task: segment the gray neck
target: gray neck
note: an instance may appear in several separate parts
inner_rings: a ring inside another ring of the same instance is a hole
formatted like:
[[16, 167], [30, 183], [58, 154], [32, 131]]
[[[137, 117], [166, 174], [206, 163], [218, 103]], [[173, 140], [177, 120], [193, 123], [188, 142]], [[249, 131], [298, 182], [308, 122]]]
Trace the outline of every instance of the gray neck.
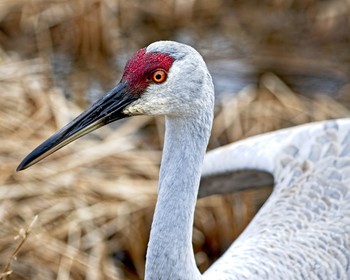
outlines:
[[159, 182], [159, 192], [149, 242], [147, 255], [145, 279], [200, 279], [200, 274], [196, 266], [192, 245], [192, 231], [194, 215], [194, 211], [197, 197], [202, 163], [210, 133], [212, 120], [212, 113], [207, 112], [207, 116], [185, 117], [166, 117], [166, 128], [165, 141], [161, 166]]

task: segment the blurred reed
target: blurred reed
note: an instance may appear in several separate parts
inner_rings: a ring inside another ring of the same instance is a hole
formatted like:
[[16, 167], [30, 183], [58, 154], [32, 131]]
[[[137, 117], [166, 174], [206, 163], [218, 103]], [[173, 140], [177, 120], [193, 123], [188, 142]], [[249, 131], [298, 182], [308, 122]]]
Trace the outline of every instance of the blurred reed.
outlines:
[[[143, 277], [146, 246], [157, 193], [156, 189], [163, 137], [164, 123], [162, 118], [142, 117], [128, 119], [118, 124], [105, 127], [56, 153], [37, 166], [20, 173], [15, 172], [16, 166], [27, 153], [80, 112], [87, 103], [86, 91], [89, 87], [90, 74], [96, 75], [108, 84], [118, 76], [112, 70], [111, 57], [117, 53], [128, 54], [154, 40], [169, 38], [183, 38], [184, 29], [191, 34], [189, 41], [204, 49], [216, 49], [214, 41], [209, 40], [215, 31], [232, 40], [228, 47], [238, 50], [231, 58], [246, 52], [245, 47], [251, 46], [249, 51], [270, 56], [274, 53], [297, 51], [301, 43], [291, 40], [297, 36], [292, 31], [303, 26], [314, 40], [301, 52], [306, 55], [317, 45], [317, 53], [327, 53], [336, 46], [342, 49], [349, 35], [343, 28], [349, 24], [343, 19], [349, 9], [345, 1], [335, 1], [333, 5], [318, 1], [268, 1], [264, 4], [258, 1], [234, 1], [227, 3], [220, 1], [147, 1], [98, 0], [74, 1], [15, 0], [0, 2], [0, 80], [2, 101], [0, 107], [0, 279], [138, 279]], [[209, 149], [256, 134], [312, 121], [350, 116], [346, 103], [324, 95], [307, 96], [298, 94], [280, 78], [279, 71], [268, 70], [260, 73], [256, 84], [242, 88], [235, 98], [227, 97], [218, 101]], [[271, 185], [266, 188], [201, 199], [196, 208], [193, 240], [197, 263], [203, 271], [220, 255], [249, 222], [271, 191]], [[51, 58], [61, 51], [68, 54], [74, 63], [71, 70], [63, 77], [72, 83], [69, 97], [57, 81], [56, 68]], [[341, 51], [335, 61], [345, 61], [338, 66], [347, 72], [346, 53]], [[282, 24], [275, 24], [268, 12], [280, 18], [289, 13]], [[347, 87], [343, 87], [340, 100], [348, 100]]]

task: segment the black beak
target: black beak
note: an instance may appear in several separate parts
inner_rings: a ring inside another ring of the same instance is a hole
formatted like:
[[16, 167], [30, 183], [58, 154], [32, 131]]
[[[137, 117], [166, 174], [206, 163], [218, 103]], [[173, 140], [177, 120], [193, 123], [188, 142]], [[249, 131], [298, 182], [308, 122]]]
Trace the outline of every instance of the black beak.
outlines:
[[24, 158], [17, 168], [18, 171], [25, 169], [39, 161], [75, 140], [90, 132], [111, 122], [128, 117], [123, 112], [124, 108], [137, 99], [138, 97], [130, 92], [126, 83], [122, 81], [114, 88], [103, 97], [95, 103], [88, 109], [82, 113], [72, 121], [62, 128], [40, 145]]

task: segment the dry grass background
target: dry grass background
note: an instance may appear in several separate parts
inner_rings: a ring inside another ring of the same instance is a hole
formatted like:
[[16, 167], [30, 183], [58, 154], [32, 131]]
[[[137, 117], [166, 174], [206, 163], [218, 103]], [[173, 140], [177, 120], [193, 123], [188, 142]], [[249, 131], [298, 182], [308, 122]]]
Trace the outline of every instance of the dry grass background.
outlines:
[[[36, 166], [20, 173], [15, 172], [16, 165], [33, 148], [74, 117], [89, 103], [86, 92], [92, 87], [91, 79], [99, 81], [107, 90], [118, 76], [128, 55], [152, 41], [162, 39], [176, 39], [191, 43], [202, 51], [208, 59], [213, 59], [216, 50], [231, 60], [249, 58], [256, 67], [252, 74], [255, 78], [254, 83], [242, 88], [234, 98], [227, 96], [218, 100], [210, 149], [255, 134], [312, 121], [349, 116], [348, 102], [349, 50], [349, 13], [350, 5], [348, 1], [229, 1], [147, 1], [99, 0], [48, 1], [42, 0], [1, 0], [0, 5], [0, 151], [0, 274], [0, 279], [138, 279], [143, 277], [145, 252], [156, 196], [156, 190], [164, 127], [163, 118], [143, 117], [128, 119], [118, 124], [105, 127], [67, 147]], [[203, 270], [218, 257], [247, 224], [271, 191], [268, 185], [265, 189], [247, 191], [226, 196], [214, 196], [199, 200], [196, 210], [193, 242], [198, 266]], [[312, 84], [313, 91], [311, 95], [307, 81], [322, 76], [321, 85], [337, 84], [332, 91], [322, 92], [322, 86]], [[61, 52], [70, 58], [60, 60]]]

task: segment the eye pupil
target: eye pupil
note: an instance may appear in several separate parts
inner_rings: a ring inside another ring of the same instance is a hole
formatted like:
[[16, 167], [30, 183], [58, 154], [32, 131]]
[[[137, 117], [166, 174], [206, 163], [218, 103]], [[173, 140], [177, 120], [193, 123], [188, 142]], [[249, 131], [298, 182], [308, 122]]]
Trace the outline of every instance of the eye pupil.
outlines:
[[154, 72], [151, 77], [153, 81], [153, 82], [157, 83], [161, 83], [165, 82], [165, 81], [167, 77], [167, 73], [163, 70], [158, 70]]

